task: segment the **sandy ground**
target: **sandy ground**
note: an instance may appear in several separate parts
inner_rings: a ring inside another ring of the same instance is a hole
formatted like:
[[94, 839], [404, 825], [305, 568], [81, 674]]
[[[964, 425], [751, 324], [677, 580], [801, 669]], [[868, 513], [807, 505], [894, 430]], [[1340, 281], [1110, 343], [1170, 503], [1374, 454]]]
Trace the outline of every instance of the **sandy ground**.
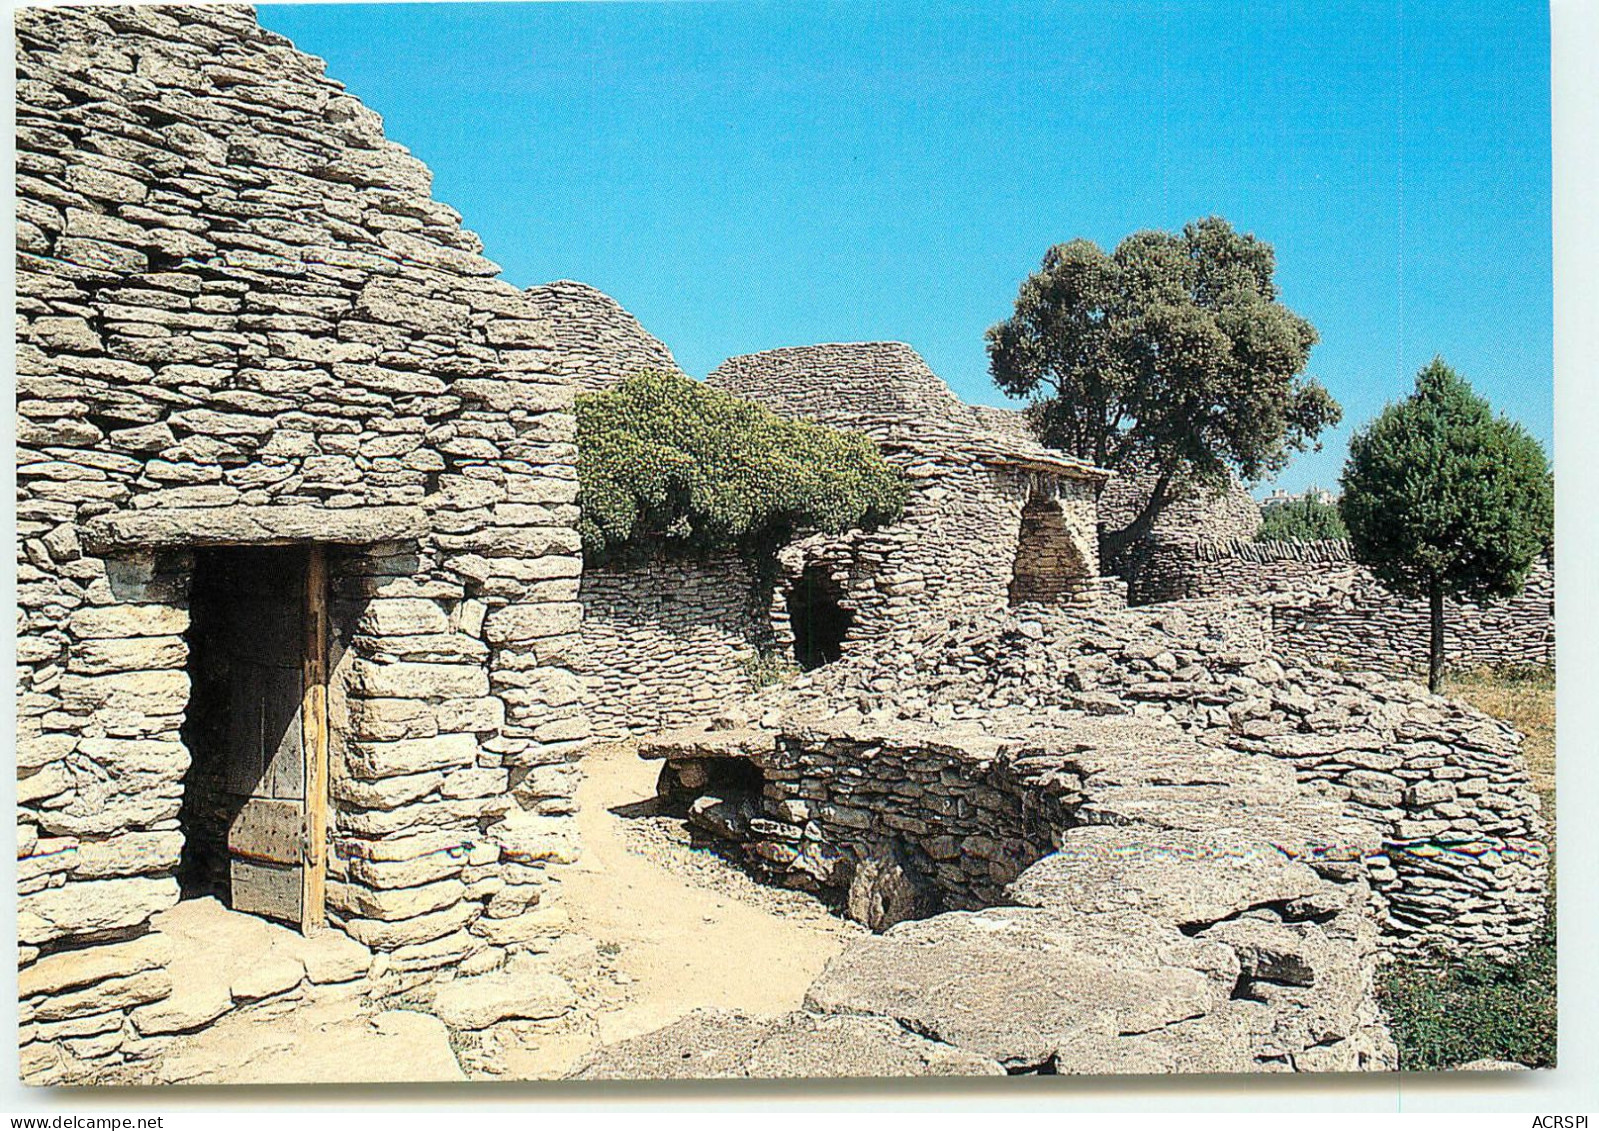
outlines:
[[[211, 1084], [559, 1078], [591, 1048], [656, 1029], [704, 1005], [771, 1015], [800, 1007], [806, 989], [828, 960], [862, 930], [803, 893], [763, 886], [692, 839], [682, 819], [655, 810], [656, 764], [638, 759], [630, 743], [597, 747], [584, 761], [585, 780], [578, 793], [584, 857], [553, 875], [550, 897], [570, 919], [578, 969], [565, 972], [581, 990], [578, 1010], [552, 1022], [506, 1023], [489, 1032], [453, 1035], [417, 1001], [369, 1002], [344, 987], [324, 987], [307, 1000], [266, 1003], [176, 1040], [154, 1063], [127, 1065], [114, 1082]], [[217, 909], [216, 914], [240, 929], [277, 930], [257, 920]]]
[[626, 995], [596, 1018], [598, 1040], [604, 1044], [658, 1028], [701, 1006], [712, 1006], [758, 1013], [781, 1013], [799, 1007], [810, 982], [861, 928], [833, 916], [810, 896], [762, 886], [707, 850], [692, 847], [678, 820], [653, 814], [654, 785], [660, 764], [639, 760], [629, 743], [598, 747], [583, 760], [584, 782], [579, 791], [583, 859], [562, 871], [554, 897], [579, 929], [598, 942]]

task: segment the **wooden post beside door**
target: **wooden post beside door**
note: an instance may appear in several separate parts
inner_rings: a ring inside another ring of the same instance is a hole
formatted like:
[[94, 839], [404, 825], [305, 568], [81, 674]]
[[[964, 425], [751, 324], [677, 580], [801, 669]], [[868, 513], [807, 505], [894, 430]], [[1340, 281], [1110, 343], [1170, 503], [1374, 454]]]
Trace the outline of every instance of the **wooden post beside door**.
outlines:
[[306, 572], [304, 669], [302, 711], [305, 801], [302, 871], [301, 929], [303, 934], [312, 935], [325, 926], [327, 846], [328, 835], [329, 749], [327, 689], [328, 683], [328, 610], [326, 554], [323, 545], [311, 544]]

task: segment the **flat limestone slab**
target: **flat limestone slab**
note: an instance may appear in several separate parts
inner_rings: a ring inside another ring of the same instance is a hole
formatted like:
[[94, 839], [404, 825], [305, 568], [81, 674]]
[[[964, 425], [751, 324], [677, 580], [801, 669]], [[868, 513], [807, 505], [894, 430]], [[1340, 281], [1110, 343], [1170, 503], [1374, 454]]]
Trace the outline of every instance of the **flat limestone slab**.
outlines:
[[757, 1017], [737, 1012], [711, 1009], [696, 1011], [666, 1027], [598, 1049], [573, 1068], [570, 1080], [747, 1078], [865, 1078], [914, 1076], [1005, 1075], [1004, 1068], [993, 1060], [923, 1038], [884, 1018], [822, 1015], [801, 1011], [775, 1017]]
[[1125, 913], [1087, 916], [1032, 908], [1007, 907], [941, 914], [925, 920], [902, 923], [881, 936], [860, 941], [835, 958], [811, 986], [805, 1006], [818, 1012], [882, 1015], [920, 1033], [1016, 1069], [1048, 1064], [1067, 1043], [1097, 1033], [1109, 1040], [1123, 1033], [1145, 1032], [1212, 1012], [1228, 999], [1240, 972], [1235, 954], [1223, 945], [1190, 938], [1141, 914]]
[[155, 508], [102, 515], [83, 524], [83, 543], [91, 552], [106, 553], [142, 547], [226, 545], [256, 545], [312, 541], [363, 544], [419, 538], [428, 531], [428, 519], [421, 507], [377, 506], [354, 508], [328, 508], [298, 505], [183, 508]]

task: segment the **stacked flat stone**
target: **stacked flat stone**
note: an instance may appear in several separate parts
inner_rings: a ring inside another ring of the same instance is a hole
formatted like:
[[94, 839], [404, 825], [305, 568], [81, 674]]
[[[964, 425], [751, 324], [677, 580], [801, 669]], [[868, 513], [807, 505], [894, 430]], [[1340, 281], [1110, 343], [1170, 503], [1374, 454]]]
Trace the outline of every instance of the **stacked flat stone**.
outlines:
[[[1254, 542], [1261, 523], [1259, 505], [1236, 481], [1223, 491], [1202, 491], [1179, 498], [1162, 512], [1149, 533], [1105, 566], [1126, 586], [1125, 600], [1137, 606], [1192, 598], [1264, 596], [1270, 599], [1277, 650], [1315, 662], [1331, 658], [1392, 673], [1413, 672], [1429, 647], [1430, 617], [1425, 601], [1397, 596], [1355, 561], [1348, 541]], [[1446, 602], [1446, 657], [1449, 663], [1470, 667], [1502, 664], [1550, 664], [1554, 662], [1554, 586], [1552, 558], [1545, 554], [1535, 564], [1521, 594], [1509, 600]], [[1100, 528], [1114, 530], [1130, 524], [1149, 495], [1151, 476], [1136, 471], [1111, 477], [1098, 497], [1097, 511]], [[970, 406], [985, 428], [1016, 443], [1037, 443], [1024, 413], [984, 406]], [[1115, 605], [1115, 595], [1101, 581], [1099, 605]], [[899, 398], [922, 409], [936, 398]]]
[[[1396, 1059], [1373, 994], [1379, 938], [1362, 861], [1381, 852], [1378, 828], [1296, 781], [1293, 767], [1267, 754], [1200, 745], [1171, 723], [1062, 717], [1032, 729], [1024, 713], [991, 715], [1014, 734], [839, 713], [833, 700], [801, 696], [752, 727], [686, 731], [647, 742], [643, 754], [668, 760], [662, 783], [670, 794], [692, 799], [689, 818], [769, 877], [827, 893], [847, 889], [849, 911], [894, 912], [870, 923], [886, 934], [849, 945], [810, 987], [805, 1006], [814, 1015], [880, 1018], [1013, 1073], [1340, 1071], [1392, 1069]], [[576, 1074], [605, 1077], [624, 1063], [640, 1076], [671, 1075], [693, 1020], [591, 1057]], [[752, 1059], [716, 1065], [722, 1075], [763, 1075]], [[732, 762], [754, 767], [759, 793], [739, 798], [730, 787], [752, 788], [752, 777], [725, 769]], [[765, 1032], [793, 1026], [793, 1015], [767, 1020]]]
[[[1179, 496], [1162, 510], [1149, 532], [1106, 563], [1107, 570], [1122, 578], [1128, 585], [1130, 604], [1141, 605], [1200, 595], [1192, 591], [1193, 579], [1200, 568], [1197, 563], [1204, 546], [1253, 539], [1261, 524], [1259, 506], [1241, 483], [1233, 480], [1223, 489], [1201, 488]], [[1135, 519], [1153, 489], [1153, 475], [1133, 469], [1121, 472], [1107, 484], [1100, 500], [1099, 515], [1103, 530], [1122, 530]]]
[[[937, 894], [936, 905], [952, 909], [976, 909], [998, 903], [1007, 884], [1052, 848], [1052, 838], [1083, 800], [1081, 783], [1065, 770], [1045, 787], [1017, 775], [1002, 741], [982, 734], [958, 736], [947, 742], [915, 732], [884, 732], [834, 719], [802, 720], [785, 718], [781, 738], [766, 729], [682, 730], [643, 739], [639, 756], [668, 761], [661, 792], [689, 810], [691, 824], [730, 844], [762, 880], [816, 893], [843, 907], [858, 867], [894, 846], [904, 854], [899, 866]], [[719, 774], [719, 763], [742, 758], [759, 771], [760, 790]]]
[[126, 941], [176, 901], [185, 749], [187, 596], [196, 545], [312, 541], [332, 543], [335, 635], [332, 868], [329, 916], [397, 972], [447, 964], [488, 945], [516, 946], [550, 860], [571, 859], [574, 762], [589, 732], [571, 659], [578, 643], [580, 566], [570, 389], [558, 374], [548, 326], [524, 296], [502, 280], [454, 211], [430, 198], [428, 169], [383, 135], [379, 118], [242, 6], [30, 9], [17, 15], [19, 933], [27, 999], [22, 1037], [24, 1077], [59, 1080], [141, 1053], [141, 1032], [124, 1015], [167, 995], [161, 960]]
[[[1262, 596], [1270, 606], [1278, 651], [1311, 659], [1337, 657], [1348, 663], [1394, 673], [1413, 672], [1424, 666], [1430, 645], [1430, 612], [1426, 600], [1398, 596], [1378, 581], [1368, 569], [1355, 562], [1348, 541], [1260, 542], [1229, 540], [1196, 547], [1182, 595], [1189, 597]], [[1543, 554], [1535, 562], [1522, 591], [1513, 598], [1478, 602], [1445, 600], [1445, 659], [1451, 666], [1546, 665], [1555, 663], [1554, 575], [1552, 557]]]
[[528, 289], [527, 298], [550, 324], [558, 357], [558, 371], [586, 391], [605, 390], [643, 371], [682, 372], [668, 347], [652, 335], [612, 297], [582, 282], [560, 280]]
[[706, 379], [710, 385], [753, 400], [784, 416], [812, 420], [873, 438], [887, 460], [910, 478], [913, 491], [900, 521], [876, 531], [804, 538], [779, 554], [782, 577], [773, 610], [774, 632], [780, 648], [792, 640], [784, 594], [813, 562], [837, 578], [841, 607], [853, 616], [848, 641], [881, 636], [931, 613], [973, 613], [1003, 609], [1010, 599], [1027, 504], [1051, 512], [1051, 521], [1035, 526], [1059, 543], [1059, 559], [1077, 566], [1070, 577], [1057, 580], [1052, 597], [1065, 602], [1090, 603], [1118, 596], [1099, 576], [1096, 500], [1105, 473], [1004, 427], [960, 400], [909, 346], [898, 343], [852, 343], [782, 349], [728, 359]]
[[625, 568], [591, 568], [585, 572], [581, 586], [583, 663], [588, 715], [596, 737], [615, 737], [659, 731], [707, 719], [755, 690], [755, 668], [762, 646], [770, 644], [771, 634], [766, 614], [769, 600], [744, 559], [728, 552], [704, 558], [660, 559]]
[[861, 648], [858, 653], [757, 700], [745, 716], [776, 707], [789, 710], [812, 697], [852, 706], [870, 717], [972, 723], [1001, 735], [1030, 719], [1037, 725], [1082, 715], [1125, 715], [1174, 723], [1205, 744], [1277, 757], [1292, 765], [1300, 780], [1339, 800], [1347, 813], [1380, 827], [1386, 848], [1366, 862], [1381, 900], [1387, 949], [1416, 956], [1475, 954], [1506, 960], [1527, 947], [1541, 927], [1546, 888], [1545, 828], [1515, 730], [1462, 703], [1430, 695], [1416, 684], [1373, 673], [1333, 671], [1274, 654], [1267, 611], [1238, 601], [1193, 601], [1116, 612], [1025, 607], [1001, 616], [932, 622], [918, 631]]

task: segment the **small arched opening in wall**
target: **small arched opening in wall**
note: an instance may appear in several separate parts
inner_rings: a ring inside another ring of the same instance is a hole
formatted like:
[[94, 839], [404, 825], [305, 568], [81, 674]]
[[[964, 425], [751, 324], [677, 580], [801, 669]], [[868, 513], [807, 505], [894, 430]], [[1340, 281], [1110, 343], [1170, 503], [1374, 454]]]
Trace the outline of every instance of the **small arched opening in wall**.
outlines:
[[1075, 600], [1093, 582], [1093, 573], [1072, 529], [1067, 525], [1060, 502], [1048, 491], [1033, 491], [1023, 507], [1012, 579], [1008, 591], [1009, 605], [1014, 606], [1027, 603], [1060, 604]]
[[806, 565], [789, 589], [786, 596], [787, 611], [794, 642], [794, 659], [803, 670], [811, 670], [841, 658], [845, 639], [854, 621], [853, 612], [847, 607], [843, 587], [829, 566], [820, 562], [813, 562]]

